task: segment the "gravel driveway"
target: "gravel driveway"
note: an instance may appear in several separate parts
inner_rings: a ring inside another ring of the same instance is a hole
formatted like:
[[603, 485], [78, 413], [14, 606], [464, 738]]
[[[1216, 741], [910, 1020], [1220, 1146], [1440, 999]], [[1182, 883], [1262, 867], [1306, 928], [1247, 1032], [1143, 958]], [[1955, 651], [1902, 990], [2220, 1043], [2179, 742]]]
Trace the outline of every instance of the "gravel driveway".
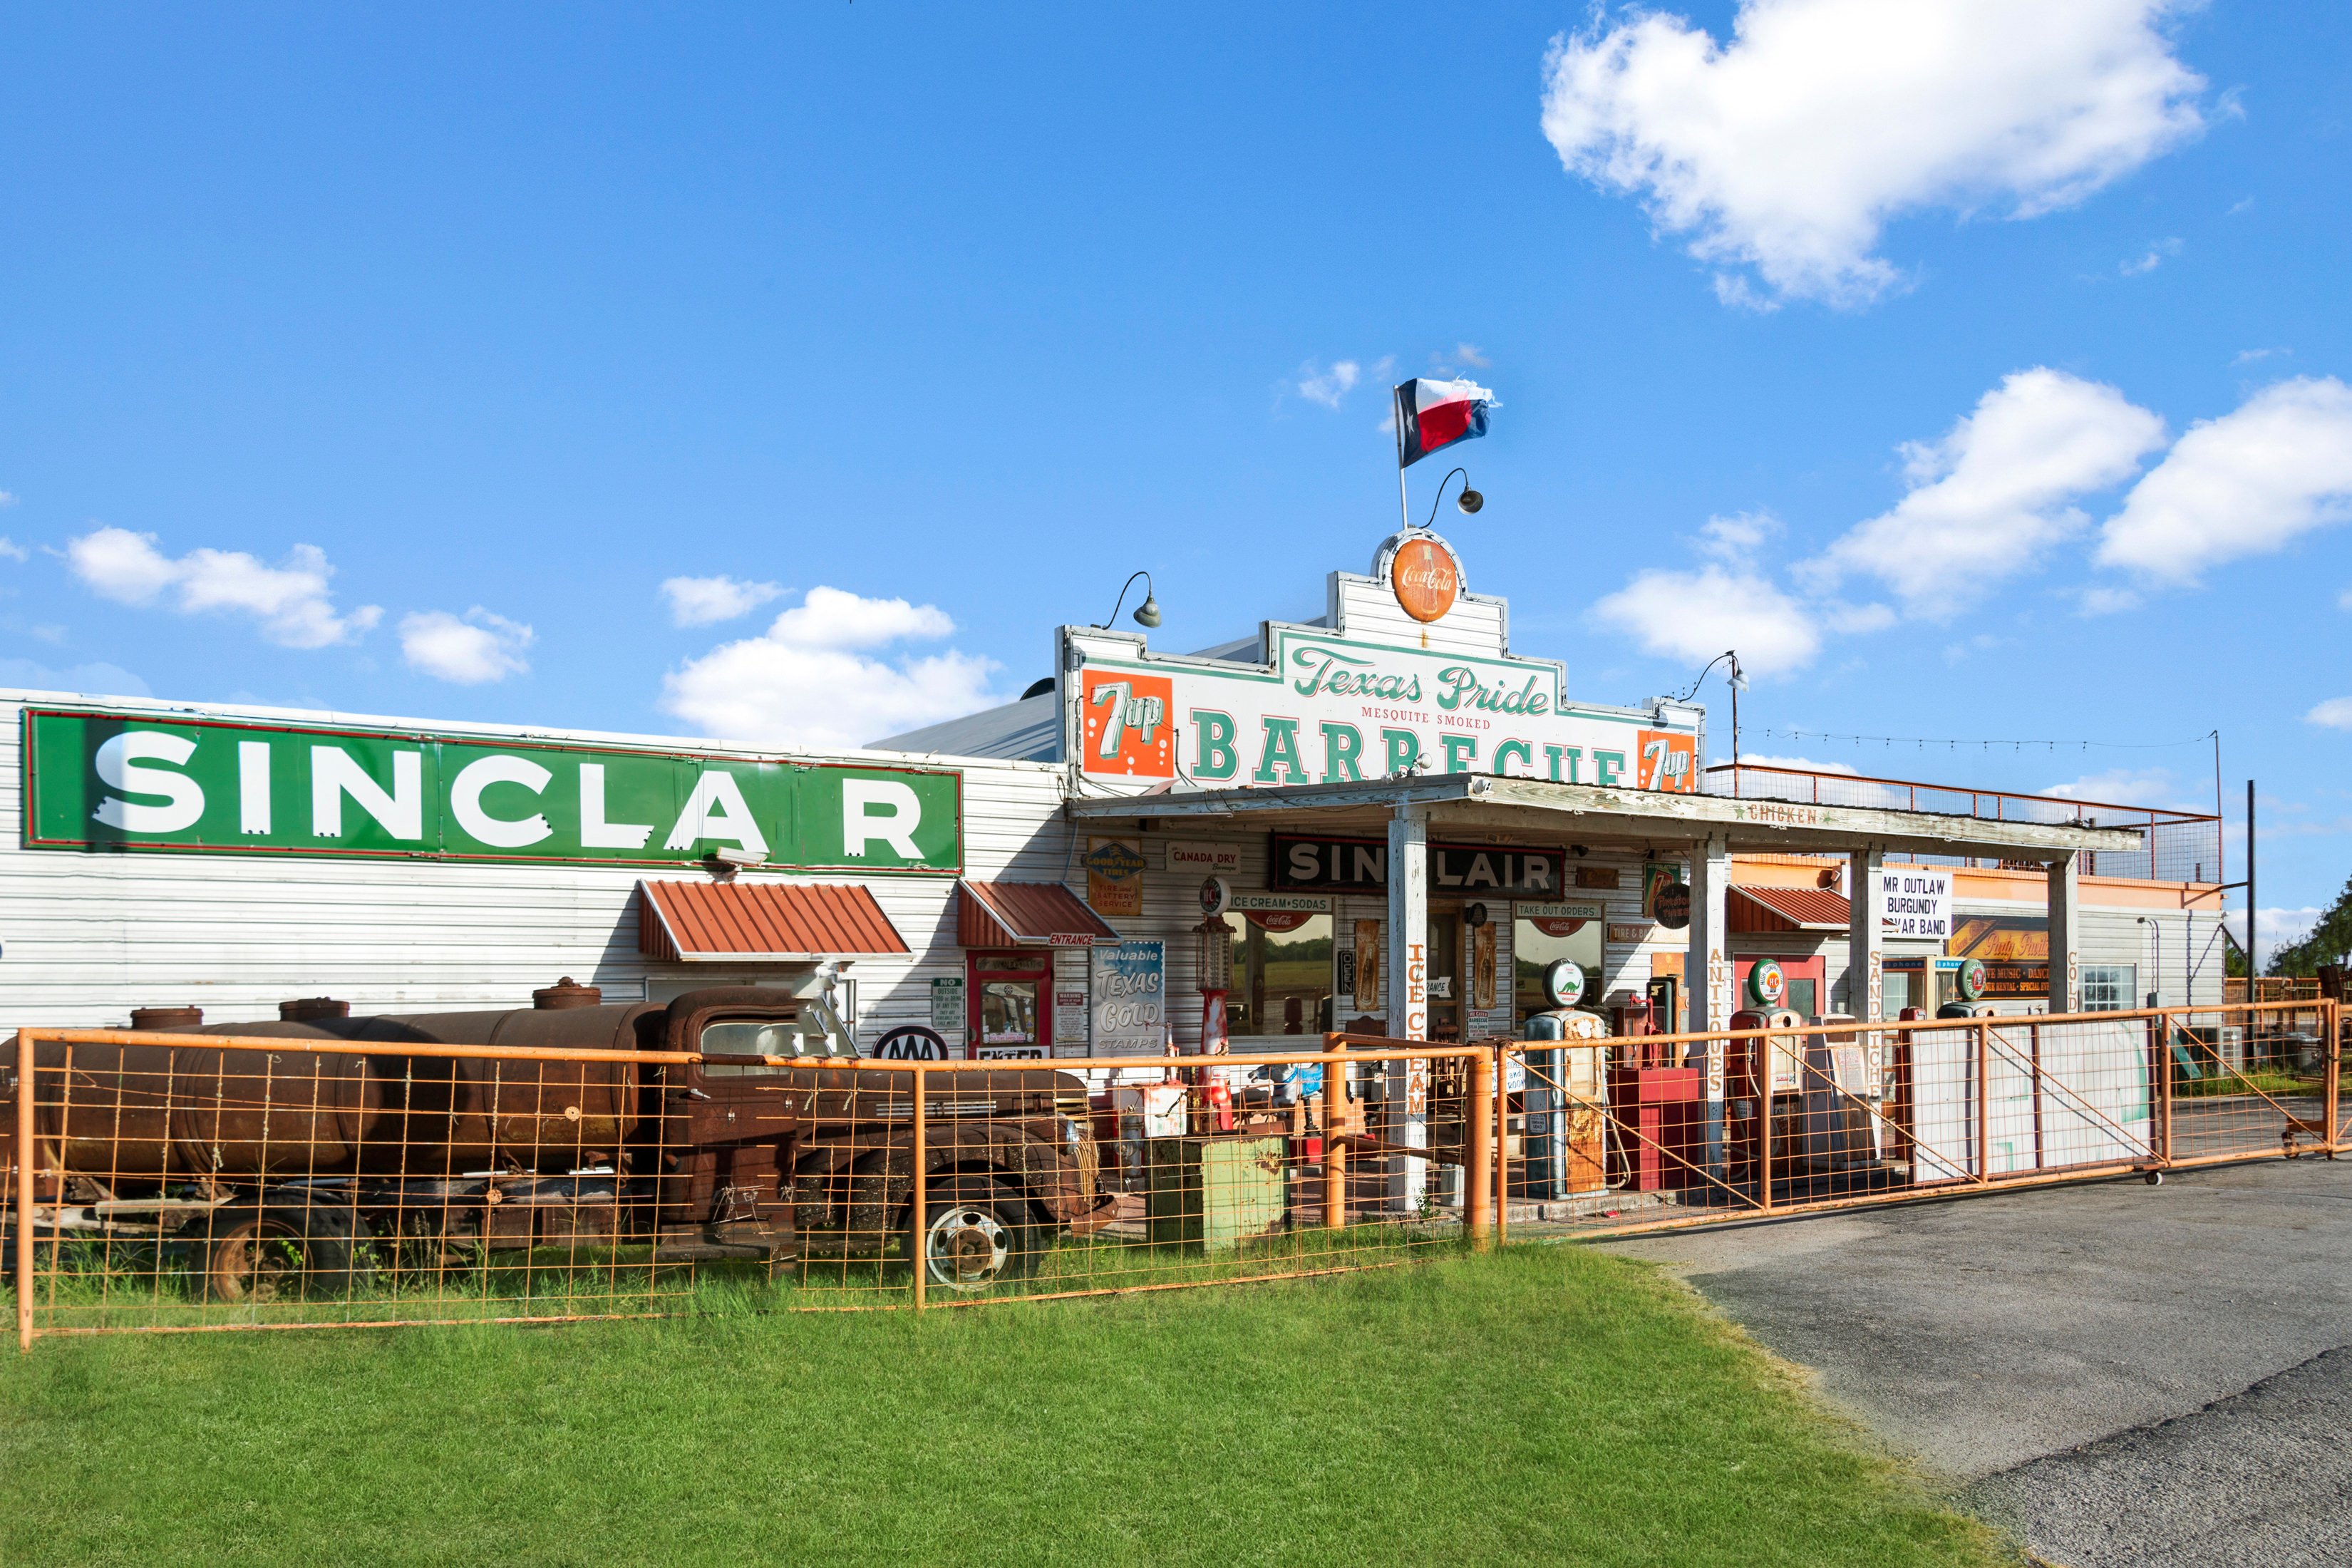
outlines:
[[1599, 1244], [1669, 1266], [1780, 1355], [1819, 1370], [1822, 1390], [1932, 1470], [1966, 1486], [1969, 1501], [2053, 1561], [2084, 1568], [2126, 1564], [2352, 1564], [2352, 1162], [2306, 1159], [2170, 1174], [2160, 1187], [2130, 1179]]

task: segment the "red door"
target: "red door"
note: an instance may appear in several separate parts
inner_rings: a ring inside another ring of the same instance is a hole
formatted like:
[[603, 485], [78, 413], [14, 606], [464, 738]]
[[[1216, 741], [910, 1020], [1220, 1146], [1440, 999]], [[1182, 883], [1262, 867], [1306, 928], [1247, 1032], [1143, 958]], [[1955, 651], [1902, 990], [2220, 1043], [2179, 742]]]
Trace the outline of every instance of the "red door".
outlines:
[[1053, 954], [1050, 950], [1024, 949], [968, 954], [968, 1056], [972, 1059], [1043, 1059], [1051, 1056], [1053, 1001]]

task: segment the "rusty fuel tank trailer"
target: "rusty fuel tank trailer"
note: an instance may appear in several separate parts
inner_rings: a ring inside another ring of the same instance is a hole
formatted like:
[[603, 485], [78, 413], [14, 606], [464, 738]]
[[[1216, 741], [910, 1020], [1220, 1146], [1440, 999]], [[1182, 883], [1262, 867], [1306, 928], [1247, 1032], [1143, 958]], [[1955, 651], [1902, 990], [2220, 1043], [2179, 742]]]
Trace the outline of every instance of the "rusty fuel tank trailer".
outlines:
[[[295, 1289], [357, 1289], [377, 1268], [462, 1266], [494, 1249], [652, 1247], [655, 1261], [744, 1258], [778, 1268], [798, 1258], [919, 1258], [933, 1284], [971, 1290], [1028, 1273], [1053, 1233], [1106, 1222], [1082, 1080], [1065, 1073], [1012, 1069], [937, 1075], [926, 1098], [926, 1234], [912, 1236], [913, 1079], [830, 1065], [855, 1049], [832, 1006], [830, 965], [802, 986], [706, 988], [667, 1004], [604, 1005], [596, 989], [566, 980], [536, 993], [529, 1009], [357, 1016], [329, 997], [285, 1003], [276, 1021], [205, 1025], [194, 1008], [136, 1009], [133, 1030], [172, 1033], [173, 1044], [36, 1045], [36, 1168], [63, 1173], [39, 1194], [49, 1230], [143, 1233], [184, 1250], [203, 1293], [245, 1300]], [[449, 1046], [700, 1053], [710, 1059], [676, 1064], [443, 1055]], [[362, 1055], [198, 1045], [197, 1036], [368, 1043], [387, 1048]]]

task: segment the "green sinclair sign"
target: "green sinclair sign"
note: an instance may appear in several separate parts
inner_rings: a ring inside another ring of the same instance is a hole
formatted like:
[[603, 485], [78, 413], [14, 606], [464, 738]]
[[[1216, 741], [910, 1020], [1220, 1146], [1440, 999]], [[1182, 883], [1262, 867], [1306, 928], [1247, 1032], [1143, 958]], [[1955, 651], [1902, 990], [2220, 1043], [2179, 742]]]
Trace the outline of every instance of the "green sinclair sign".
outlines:
[[828, 764], [356, 731], [296, 729], [204, 721], [182, 722], [85, 710], [26, 710], [24, 839], [28, 848], [198, 851], [659, 865], [690, 863], [726, 848], [793, 870], [955, 872], [961, 868], [961, 775], [953, 772]]

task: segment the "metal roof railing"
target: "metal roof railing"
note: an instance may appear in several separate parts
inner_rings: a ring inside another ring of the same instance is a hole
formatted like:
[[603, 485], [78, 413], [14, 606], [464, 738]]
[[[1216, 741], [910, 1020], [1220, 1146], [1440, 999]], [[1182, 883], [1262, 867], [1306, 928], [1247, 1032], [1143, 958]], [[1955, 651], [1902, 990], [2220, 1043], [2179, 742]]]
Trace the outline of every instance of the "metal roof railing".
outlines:
[[[2080, 868], [2086, 875], [2208, 884], [2224, 880], [2220, 816], [2213, 814], [1779, 766], [1725, 763], [1702, 771], [1703, 792], [1730, 797], [1909, 811], [2000, 821], [2137, 829], [2146, 836], [2143, 850], [2085, 852]], [[1972, 866], [2004, 863], [1961, 858], [1923, 857], [1914, 858]]]

